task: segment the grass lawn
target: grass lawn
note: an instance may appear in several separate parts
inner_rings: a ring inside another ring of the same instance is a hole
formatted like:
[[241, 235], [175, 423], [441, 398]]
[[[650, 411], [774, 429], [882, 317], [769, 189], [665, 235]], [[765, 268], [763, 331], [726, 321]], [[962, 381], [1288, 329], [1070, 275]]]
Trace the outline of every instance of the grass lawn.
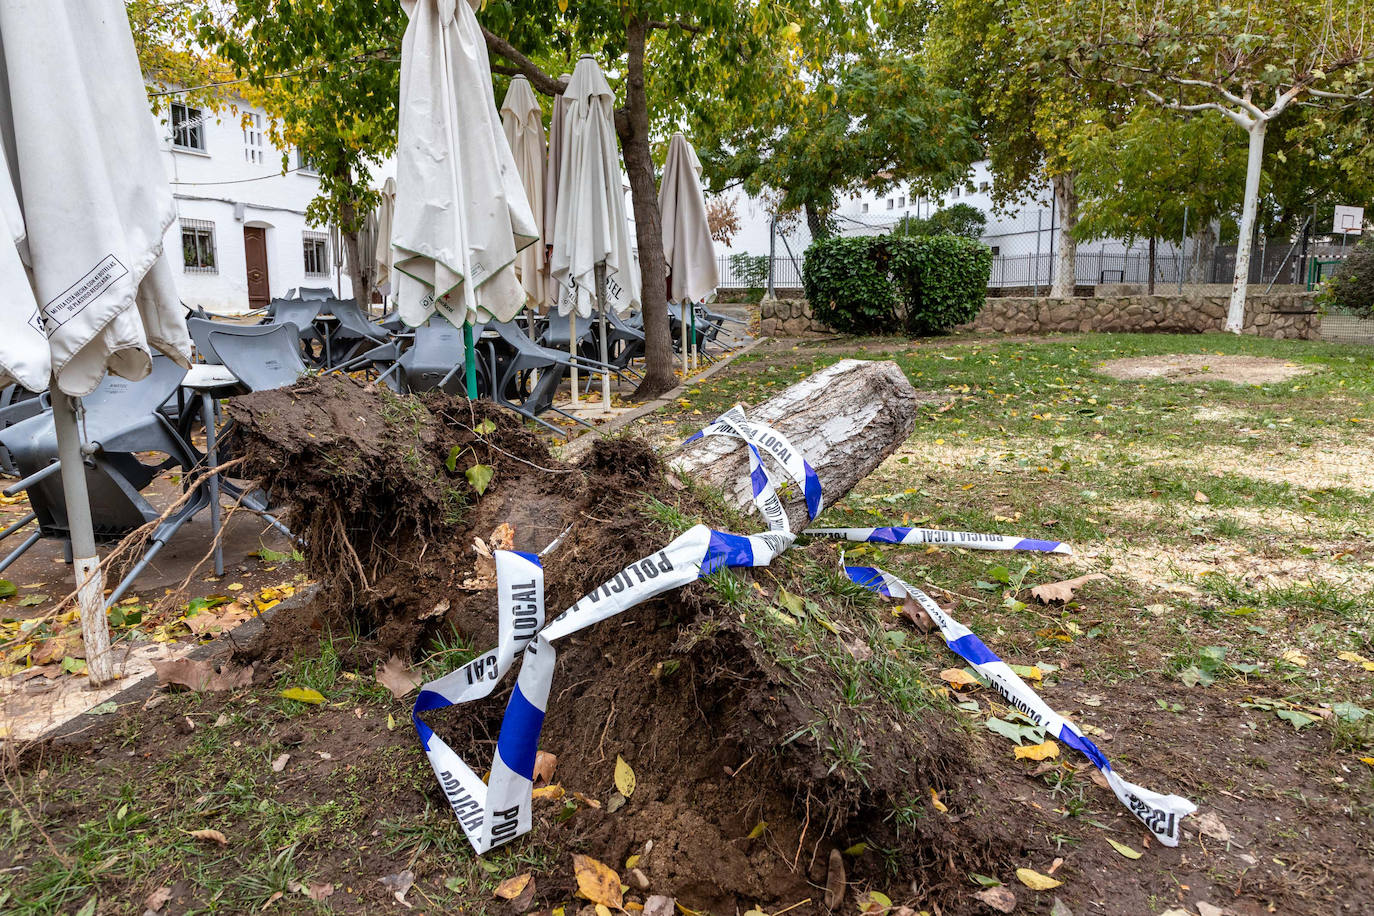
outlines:
[[[917, 525], [1068, 541], [1071, 557], [914, 547], [849, 549], [856, 563], [882, 566], [925, 589], [1009, 662], [1041, 668], [1036, 685], [1049, 704], [1085, 727], [1128, 780], [1188, 797], [1218, 822], [1202, 835], [1194, 821], [1178, 850], [1157, 847], [1071, 751], [1044, 763], [1016, 758], [1010, 741], [985, 725], [1010, 713], [987, 689], [950, 695], [939, 675], [958, 661], [934, 636], [893, 638], [888, 608], [864, 596], [848, 596], [850, 634], [865, 626], [879, 650], [870, 659], [835, 641], [833, 629], [783, 619], [766, 593], [719, 574], [706, 584], [760, 643], [775, 644], [783, 668], [800, 644], [831, 659], [865, 740], [828, 749], [831, 767], [863, 774], [867, 749], [886, 740], [863, 714], [885, 704], [921, 722], [955, 722], [990, 778], [980, 793], [928, 805], [929, 783], [913, 785], [910, 805], [891, 812], [902, 829], [921, 831], [927, 817], [991, 818], [1019, 855], [995, 876], [972, 878], [955, 912], [989, 912], [971, 896], [996, 879], [1017, 893], [1019, 913], [1049, 913], [1057, 896], [1075, 913], [1201, 913], [1200, 900], [1236, 913], [1361, 913], [1374, 903], [1374, 571], [1374, 349], [1218, 335], [1099, 335], [1050, 339], [842, 340], [766, 343], [635, 428], [659, 441], [682, 439], [736, 402], [753, 403], [839, 358], [895, 359], [924, 398], [912, 438], [821, 520], [829, 525]], [[544, 888], [570, 886], [569, 849], [584, 849], [589, 833], [559, 833], [565, 820], [617, 826], [610, 813], [568, 800], [523, 841], [474, 858], [416, 746], [408, 706], [346, 663], [351, 639], [337, 636], [239, 694], [160, 694], [156, 707], [121, 718], [94, 743], [38, 748], [4, 769], [8, 791], [0, 797], [0, 911], [8, 913], [403, 912], [377, 879], [412, 869], [414, 912], [513, 912], [491, 893], [501, 880], [529, 870]], [[1313, 371], [1259, 387], [1205, 379], [1118, 381], [1098, 371], [1107, 360], [1184, 353], [1270, 357]], [[884, 861], [875, 847], [850, 864], [870, 888], [910, 902], [911, 862]], [[823, 593], [845, 591], [808, 551], [793, 551], [782, 565]], [[434, 677], [472, 656], [472, 647], [453, 637], [434, 642], [424, 671]], [[1030, 587], [1099, 572], [1064, 606], [1037, 603]], [[645, 765], [635, 799], [621, 814], [651, 825], [655, 774]], [[1016, 882], [1014, 865], [1054, 874], [1064, 885], [1039, 894]], [[610, 791], [610, 762], [593, 775], [568, 772], [567, 790]], [[325, 702], [312, 705], [281, 697], [286, 687], [317, 689]], [[766, 835], [750, 855], [777, 844], [790, 859], [802, 843]], [[539, 905], [578, 913], [571, 892]], [[739, 837], [767, 819], [749, 809]], [[822, 895], [825, 872], [801, 877]], [[1143, 855], [1128, 859], [1108, 839]], [[664, 515], [668, 529], [691, 522]], [[622, 714], [632, 723], [654, 709]]]

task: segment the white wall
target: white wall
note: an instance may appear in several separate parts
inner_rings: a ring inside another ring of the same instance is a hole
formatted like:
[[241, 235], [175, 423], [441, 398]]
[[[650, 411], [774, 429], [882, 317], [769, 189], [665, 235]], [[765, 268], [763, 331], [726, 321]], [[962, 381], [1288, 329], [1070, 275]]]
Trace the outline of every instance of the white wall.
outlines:
[[[341, 278], [333, 265], [337, 256], [330, 241], [329, 277], [305, 277], [302, 233], [329, 231], [306, 224], [305, 209], [318, 190], [318, 177], [298, 169], [293, 151], [287, 174], [282, 174], [282, 152], [262, 135], [260, 160], [246, 155], [245, 135], [240, 119], [243, 112], [255, 110], [238, 100], [239, 111], [224, 110], [217, 116], [208, 113], [201, 125], [206, 144], [204, 153], [172, 147], [171, 115], [165, 111], [156, 115], [166, 168], [179, 217], [214, 223], [217, 269], [214, 273], [186, 272], [183, 265], [180, 222], [171, 226], [164, 241], [174, 266], [179, 271], [178, 288], [183, 302], [221, 314], [241, 314], [249, 309], [243, 232], [245, 225], [266, 227], [269, 287], [272, 298], [284, 296], [290, 289], [301, 286], [327, 286], [347, 297], [353, 295], [346, 267]], [[386, 174], [375, 176], [379, 185]]]

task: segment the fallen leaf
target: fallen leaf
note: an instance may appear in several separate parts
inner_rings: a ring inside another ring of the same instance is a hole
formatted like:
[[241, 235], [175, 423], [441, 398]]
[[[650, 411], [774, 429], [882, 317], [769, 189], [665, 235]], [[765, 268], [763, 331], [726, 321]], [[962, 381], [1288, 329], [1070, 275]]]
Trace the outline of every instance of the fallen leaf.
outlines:
[[1108, 837], [1107, 842], [1121, 855], [1130, 859], [1138, 859], [1142, 857], [1142, 853], [1133, 849], [1127, 845]]
[[576, 800], [594, 809], [600, 809], [602, 806], [601, 802], [582, 793], [574, 790], [571, 794]]
[[521, 895], [532, 880], [532, 874], [527, 872], [504, 880], [494, 889], [494, 895], [499, 898], [507, 900], [513, 900]]
[[1047, 739], [1043, 743], [1030, 746], [1018, 746], [1014, 748], [1015, 759], [1028, 759], [1036, 761], [1041, 761], [1059, 756], [1059, 746], [1054, 740]]
[[547, 784], [551, 781], [556, 768], [557, 756], [543, 750], [537, 751], [532, 774], [533, 782], [537, 785], [542, 782]]
[[851, 641], [841, 640], [841, 643], [852, 658], [856, 661], [862, 662], [871, 658], [873, 654], [872, 648], [861, 637], [857, 637]]
[[411, 870], [407, 869], [396, 873], [388, 875], [378, 879], [392, 894], [393, 898], [408, 909], [412, 906], [404, 898], [413, 885], [415, 876]]
[[270, 907], [271, 905], [284, 897], [284, 893], [280, 891], [275, 891], [264, 904], [260, 911], [264, 911]]
[[222, 846], [227, 845], [228, 841], [224, 834], [216, 829], [207, 829], [188, 830], [189, 835], [197, 839], [212, 841]]
[[1027, 868], [1017, 868], [1015, 874], [1020, 882], [1033, 890], [1040, 891], [1048, 890], [1061, 886], [1062, 882]]
[[906, 617], [920, 633], [930, 633], [934, 628], [935, 624], [926, 611], [914, 599], [906, 598], [903, 603], [901, 610], [902, 615]]
[[940, 678], [953, 686], [957, 689], [965, 687], [976, 686], [981, 686], [978, 679], [964, 670], [959, 668], [948, 668], [939, 673]]
[[1230, 842], [1231, 836], [1228, 829], [1219, 817], [1214, 812], [1208, 811], [1197, 816], [1195, 820], [1196, 827], [1201, 834], [1221, 842]]
[[1201, 491], [1196, 491], [1194, 495], [1194, 501], [1200, 503], [1209, 503], [1210, 501], [1209, 497]]
[[[891, 899], [886, 895], [878, 891], [870, 890], [859, 899], [859, 912], [868, 916], [881, 916], [891, 910], [893, 906]], [[760, 916], [766, 916], [766, 914], [760, 914]]]
[[617, 755], [614, 772], [614, 782], [619, 792], [628, 799], [633, 793], [636, 787], [636, 777], [632, 768], [621, 756]]
[[1337, 657], [1342, 660], [1360, 665], [1365, 671], [1374, 671], [1374, 662], [1363, 656], [1352, 651], [1342, 651], [1337, 654]]
[[150, 893], [145, 899], [145, 908], [155, 913], [159, 911], [170, 899], [172, 895], [171, 887], [163, 886]]
[[1105, 575], [1098, 573], [1091, 573], [1079, 577], [1054, 583], [1049, 583], [1035, 586], [1031, 588], [1031, 595], [1044, 604], [1058, 603], [1065, 603], [1073, 598], [1075, 591], [1090, 581], [1108, 579]]
[[187, 657], [163, 662], [153, 661], [159, 685], [183, 686], [195, 691], [209, 691], [214, 692], [237, 689], [251, 686], [254, 672], [252, 666], [240, 668], [226, 662], [217, 670], [215, 660], [194, 660]]
[[618, 874], [606, 865], [586, 855], [574, 854], [573, 859], [575, 877], [579, 895], [596, 904], [618, 908], [623, 907], [623, 897]]
[[93, 716], [103, 715], [115, 712], [118, 708], [117, 701], [111, 700], [97, 705], [85, 711], [85, 714]]
[[559, 785], [555, 784], [551, 784], [532, 790], [532, 798], [536, 800], [557, 800], [563, 798], [567, 792]]
[[405, 661], [398, 656], [392, 655], [381, 668], [377, 670], [375, 675], [377, 682], [388, 689], [396, 699], [401, 699], [419, 686], [422, 679], [420, 675], [409, 668]]
[[332, 883], [316, 883], [308, 885], [305, 891], [305, 895], [313, 901], [320, 901], [333, 895], [335, 888]]
[[845, 868], [842, 855], [838, 849], [832, 848], [829, 855], [827, 880], [824, 896], [824, 903], [828, 910], [834, 910], [840, 907], [844, 899], [847, 882]]
[[279, 773], [283, 771], [291, 756], [289, 753], [283, 753], [273, 760], [271, 767], [273, 772]]
[[325, 698], [319, 691], [309, 688], [294, 687], [281, 691], [279, 695], [287, 699], [314, 705], [319, 705], [325, 703]]
[[1016, 899], [1014, 894], [1007, 888], [1003, 886], [996, 886], [977, 892], [973, 896], [994, 911], [1002, 913], [1012, 913], [1016, 906]]
[[494, 475], [496, 469], [489, 465], [478, 464], [470, 467], [465, 471], [465, 478], [479, 496], [483, 495]]
[[936, 790], [932, 786], [929, 791], [932, 800], [932, 804], [935, 809], [941, 813], [948, 813], [948, 808], [940, 799]]
[[57, 636], [44, 640], [34, 649], [31, 657], [34, 665], [41, 665], [61, 661], [65, 656], [84, 657], [84, 643], [79, 630], [71, 630]]
[[1281, 660], [1288, 663], [1301, 668], [1306, 668], [1309, 660], [1305, 654], [1299, 650], [1294, 649], [1290, 649], [1283, 652], [1280, 656]]

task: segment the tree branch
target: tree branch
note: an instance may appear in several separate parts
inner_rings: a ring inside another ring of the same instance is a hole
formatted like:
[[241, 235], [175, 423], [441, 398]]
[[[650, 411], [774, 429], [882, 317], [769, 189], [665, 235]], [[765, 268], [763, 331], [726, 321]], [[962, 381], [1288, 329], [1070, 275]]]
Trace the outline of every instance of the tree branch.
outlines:
[[489, 51], [511, 62], [515, 73], [507, 73], [511, 68], [493, 64], [492, 71], [510, 75], [522, 75], [528, 78], [533, 87], [545, 95], [554, 96], [562, 93], [566, 87], [566, 82], [552, 77], [505, 39], [496, 35], [482, 25], [481, 30]]
[[679, 28], [692, 34], [700, 34], [704, 31], [700, 26], [679, 19], [672, 21], [650, 21], [646, 23], [647, 30], [668, 30], [674, 28]]
[[1247, 131], [1252, 127], [1254, 120], [1243, 113], [1234, 111], [1218, 103], [1212, 102], [1186, 105], [1179, 102], [1166, 99], [1149, 88], [1142, 90], [1155, 102], [1169, 109], [1184, 112], [1215, 111], [1219, 112]]

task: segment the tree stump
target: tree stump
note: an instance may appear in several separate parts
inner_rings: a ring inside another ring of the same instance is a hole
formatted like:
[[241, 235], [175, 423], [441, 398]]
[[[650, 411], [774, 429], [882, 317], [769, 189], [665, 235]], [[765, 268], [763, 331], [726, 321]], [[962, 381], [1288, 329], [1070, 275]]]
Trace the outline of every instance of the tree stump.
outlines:
[[[769, 425], [782, 434], [799, 450], [815, 470], [821, 482], [823, 502], [827, 507], [844, 496], [908, 438], [914, 428], [918, 399], [917, 393], [895, 362], [845, 359], [791, 386], [766, 401], [745, 408], [747, 419]], [[753, 504], [747, 449], [738, 438], [712, 435], [679, 446], [666, 456], [670, 468], [723, 490], [730, 505], [747, 512]], [[809, 522], [800, 486], [794, 486], [786, 506], [793, 531], [801, 531]], [[780, 484], [787, 479], [779, 467], [768, 465]]]

